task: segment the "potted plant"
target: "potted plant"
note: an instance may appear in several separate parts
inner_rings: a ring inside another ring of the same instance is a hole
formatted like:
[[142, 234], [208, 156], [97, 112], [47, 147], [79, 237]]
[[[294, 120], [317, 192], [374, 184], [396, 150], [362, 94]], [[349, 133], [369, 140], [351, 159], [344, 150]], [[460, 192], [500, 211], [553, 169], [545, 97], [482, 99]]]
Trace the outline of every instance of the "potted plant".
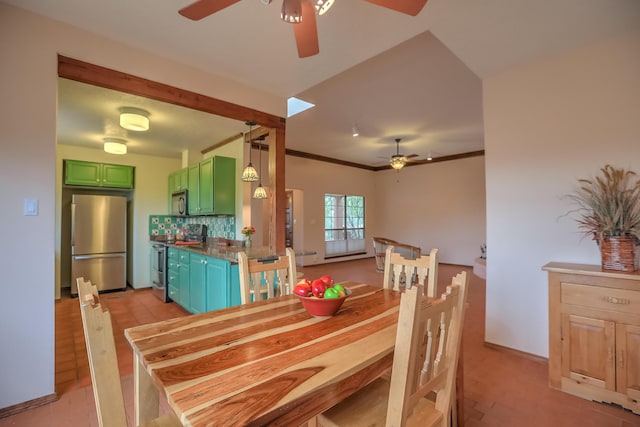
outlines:
[[637, 270], [636, 248], [640, 238], [640, 181], [635, 172], [628, 170], [615, 168], [608, 164], [601, 168], [599, 175], [591, 179], [579, 179], [579, 188], [567, 196], [579, 206], [574, 212], [580, 214], [577, 220], [580, 230], [587, 236], [591, 236], [598, 242], [601, 252], [603, 269], [626, 271], [633, 271]]

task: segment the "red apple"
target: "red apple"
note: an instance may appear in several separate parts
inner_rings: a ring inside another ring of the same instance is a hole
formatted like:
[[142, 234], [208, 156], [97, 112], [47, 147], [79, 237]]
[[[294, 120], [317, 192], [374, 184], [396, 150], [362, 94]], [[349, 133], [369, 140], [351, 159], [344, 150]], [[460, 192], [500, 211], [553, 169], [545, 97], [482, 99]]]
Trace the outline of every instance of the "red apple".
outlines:
[[330, 287], [332, 286], [334, 282], [332, 277], [329, 275], [324, 275], [320, 277], [319, 280], [321, 280], [328, 286], [326, 287]]
[[313, 281], [311, 286], [313, 295], [318, 298], [323, 298], [325, 290], [327, 289], [327, 286], [325, 282], [320, 279], [317, 279]]
[[294, 294], [305, 297], [308, 297], [312, 295], [312, 288], [310, 284], [305, 282], [306, 283], [299, 283], [294, 287], [293, 292]]
[[299, 284], [309, 284], [307, 285], [311, 286], [312, 282], [313, 281], [308, 278], [302, 278], [296, 283]]

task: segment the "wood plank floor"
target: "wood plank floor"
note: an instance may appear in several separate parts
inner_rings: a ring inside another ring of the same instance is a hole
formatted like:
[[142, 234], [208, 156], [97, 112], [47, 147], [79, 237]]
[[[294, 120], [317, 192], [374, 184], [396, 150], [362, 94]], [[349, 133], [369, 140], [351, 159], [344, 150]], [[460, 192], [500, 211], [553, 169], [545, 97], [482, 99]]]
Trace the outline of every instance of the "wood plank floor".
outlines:
[[[514, 354], [489, 348], [484, 343], [485, 281], [472, 274], [469, 298], [469, 305], [464, 328], [465, 426], [470, 427], [504, 426], [621, 427], [640, 427], [640, 416], [613, 406], [592, 402], [550, 389], [547, 385], [547, 364]], [[0, 420], [0, 426], [53, 427], [98, 426], [93, 397], [79, 308], [77, 299], [64, 297], [56, 303], [56, 391], [60, 399], [53, 403]], [[149, 290], [127, 291], [101, 295], [102, 301], [112, 313], [120, 371], [128, 413], [131, 421], [133, 394], [131, 350], [124, 337], [123, 330], [128, 327], [186, 315], [186, 311], [174, 303], [164, 304], [154, 297]], [[381, 286], [382, 273], [376, 273], [374, 259], [370, 258], [301, 268], [307, 277], [313, 278], [328, 273], [338, 281], [353, 280]], [[443, 289], [453, 275], [464, 269], [472, 273], [470, 268], [442, 264], [439, 270], [439, 289]], [[164, 404], [163, 411], [169, 410]]]

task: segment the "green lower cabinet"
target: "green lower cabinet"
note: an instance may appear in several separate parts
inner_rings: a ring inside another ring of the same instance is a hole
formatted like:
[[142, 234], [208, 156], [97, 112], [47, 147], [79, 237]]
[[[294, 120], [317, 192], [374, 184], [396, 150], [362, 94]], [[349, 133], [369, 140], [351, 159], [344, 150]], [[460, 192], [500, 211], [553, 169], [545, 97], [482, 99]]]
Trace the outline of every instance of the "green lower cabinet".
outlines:
[[189, 310], [193, 313], [199, 313], [221, 309], [240, 304], [240, 294], [238, 272], [237, 264], [232, 266], [229, 261], [218, 258], [214, 258], [198, 254], [191, 254], [190, 265], [190, 299]]
[[230, 267], [229, 298], [229, 307], [236, 306], [241, 304], [240, 286], [239, 279], [239, 271], [238, 264], [231, 264]]
[[168, 255], [167, 284], [170, 299], [179, 304], [185, 309], [190, 310], [189, 301], [189, 286], [190, 282], [189, 271], [189, 261], [190, 255], [188, 251], [174, 248], [168, 248]]
[[225, 260], [214, 258], [210, 258], [210, 262], [207, 265], [207, 304], [206, 302], [207, 311], [215, 310], [229, 307], [228, 296], [229, 292], [230, 262]]
[[186, 309], [189, 310], [190, 298], [190, 258], [191, 254], [185, 250], [179, 250], [179, 259], [180, 259], [178, 268], [179, 272], [179, 281], [180, 285], [179, 290], [179, 296], [178, 303]]
[[189, 287], [190, 291], [190, 297], [189, 310], [193, 313], [201, 313], [206, 311], [206, 293], [207, 271], [207, 264], [209, 257], [201, 256], [203, 255], [192, 254], [190, 261], [190, 283]]

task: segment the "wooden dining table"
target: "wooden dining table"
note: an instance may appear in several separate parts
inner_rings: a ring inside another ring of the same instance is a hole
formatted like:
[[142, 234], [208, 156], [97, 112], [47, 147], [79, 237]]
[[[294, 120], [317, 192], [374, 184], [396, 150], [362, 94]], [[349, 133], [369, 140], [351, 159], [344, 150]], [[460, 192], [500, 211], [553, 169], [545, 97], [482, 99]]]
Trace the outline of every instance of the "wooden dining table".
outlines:
[[134, 352], [134, 401], [136, 424], [158, 417], [161, 394], [185, 426], [285, 425], [290, 426], [300, 425], [343, 400], [389, 370], [392, 363], [401, 293], [359, 283], [348, 282], [344, 285], [352, 291], [338, 312], [332, 317], [314, 317], [307, 313], [296, 296], [292, 295], [126, 329], [125, 334]]

